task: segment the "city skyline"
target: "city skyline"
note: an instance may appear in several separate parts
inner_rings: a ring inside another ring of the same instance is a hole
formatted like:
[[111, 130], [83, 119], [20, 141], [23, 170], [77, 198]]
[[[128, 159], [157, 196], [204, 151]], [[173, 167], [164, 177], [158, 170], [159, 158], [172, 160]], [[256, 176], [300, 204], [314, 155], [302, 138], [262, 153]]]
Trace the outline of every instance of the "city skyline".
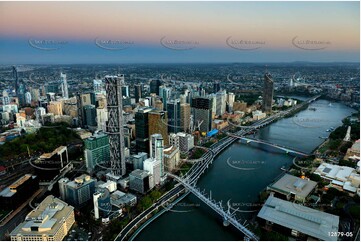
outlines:
[[[105, 3], [95, 2], [36, 2], [30, 3], [0, 2], [0, 50], [3, 54], [0, 60], [0, 64], [82, 64], [141, 63], [178, 63], [283, 62], [306, 61], [315, 62], [359, 62], [359, 2], [228, 2], [224, 3], [216, 2], [109, 2]], [[58, 11], [60, 4], [63, 11]]]

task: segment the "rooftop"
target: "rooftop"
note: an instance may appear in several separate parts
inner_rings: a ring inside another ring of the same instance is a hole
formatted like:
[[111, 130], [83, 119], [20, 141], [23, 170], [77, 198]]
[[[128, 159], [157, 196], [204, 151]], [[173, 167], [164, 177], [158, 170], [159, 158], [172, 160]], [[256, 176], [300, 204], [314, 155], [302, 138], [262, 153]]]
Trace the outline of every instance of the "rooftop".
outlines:
[[348, 178], [351, 174], [351, 173], [355, 171], [355, 169], [350, 167], [344, 166], [340, 166], [327, 163], [324, 162], [318, 167], [314, 173], [319, 175], [325, 178], [327, 178], [331, 180], [335, 179], [336, 180], [344, 182], [348, 180]]
[[145, 177], [150, 175], [149, 174], [148, 172], [144, 170], [136, 169], [137, 170], [133, 170], [130, 174], [132, 176], [134, 176], [140, 179], [145, 178]]
[[303, 197], [307, 197], [312, 190], [314, 189], [317, 184], [316, 182], [309, 180], [302, 179], [298, 177], [292, 175], [286, 174], [282, 177], [277, 181], [273, 184], [269, 186], [272, 190], [272, 188], [278, 191], [287, 195], [287, 194], [292, 193], [297, 195], [298, 196]]
[[136, 199], [136, 196], [130, 193], [124, 193], [120, 191], [115, 191], [115, 192], [111, 194], [111, 204], [117, 207], [122, 207], [125, 205], [130, 203]]
[[276, 224], [292, 229], [321, 240], [330, 241], [337, 241], [337, 236], [329, 236], [329, 232], [338, 232], [339, 222], [339, 216], [337, 216], [323, 212], [290, 202], [271, 196], [270, 195], [261, 210], [257, 216], [261, 218]]
[[40, 159], [48, 159], [52, 157], [56, 154], [60, 153], [64, 151], [65, 148], [66, 150], [66, 146], [59, 146], [59, 147], [55, 149], [55, 150], [50, 153], [45, 153], [40, 156]]
[[40, 203], [38, 207], [31, 211], [27, 216], [24, 222], [18, 225], [11, 233], [12, 236], [16, 236], [17, 234], [30, 235], [41, 235], [45, 233], [50, 235], [54, 235], [57, 231], [63, 224], [61, 221], [69, 216], [69, 214], [73, 212], [74, 208], [61, 200], [51, 195], [49, 195]]
[[23, 183], [31, 178], [31, 174], [26, 174], [20, 178], [12, 184], [9, 186], [10, 190], [16, 190], [18, 186], [22, 185]]

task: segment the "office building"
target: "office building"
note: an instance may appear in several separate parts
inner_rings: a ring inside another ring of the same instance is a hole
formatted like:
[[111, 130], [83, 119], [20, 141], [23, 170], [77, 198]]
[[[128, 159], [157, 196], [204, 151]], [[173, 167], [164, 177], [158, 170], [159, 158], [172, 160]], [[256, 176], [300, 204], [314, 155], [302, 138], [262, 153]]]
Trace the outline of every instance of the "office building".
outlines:
[[137, 103], [139, 103], [139, 101], [142, 97], [142, 85], [140, 84], [136, 85], [134, 85], [134, 89], [135, 101]]
[[167, 108], [167, 104], [169, 99], [171, 95], [171, 88], [167, 87], [163, 85], [161, 87], [160, 85], [159, 92], [159, 96], [161, 97], [163, 105], [165, 109]]
[[206, 133], [210, 131], [212, 127], [212, 107], [213, 103], [211, 98], [205, 97], [194, 97], [196, 98], [192, 98], [191, 109], [192, 107], [192, 112], [194, 119], [194, 124], [196, 127], [200, 123], [199, 131], [201, 132], [205, 132]]
[[153, 80], [151, 80], [150, 83], [150, 93], [156, 93], [154, 94], [159, 95], [159, 88], [162, 84], [161, 80], [157, 79]]
[[102, 80], [100, 79], [94, 79], [93, 82], [93, 90], [95, 94], [101, 94], [106, 95], [105, 86]]
[[231, 92], [227, 94], [227, 100], [228, 110], [227, 110], [230, 114], [233, 110], [233, 106], [235, 101], [235, 94]]
[[104, 218], [108, 218], [111, 213], [112, 210], [112, 206], [110, 200], [110, 192], [105, 188], [98, 188], [94, 194], [93, 195], [94, 215], [95, 219]]
[[213, 84], [213, 93], [216, 93], [220, 91], [221, 90], [220, 83], [221, 82], [215, 81]]
[[144, 152], [149, 153], [149, 112], [153, 110], [152, 108], [146, 107], [141, 107], [143, 108], [139, 108], [138, 112], [135, 113], [135, 118], [136, 148], [137, 152]]
[[125, 97], [130, 97], [129, 88], [129, 86], [127, 85], [123, 85], [122, 88], [122, 96]]
[[47, 109], [48, 107], [48, 113], [53, 113], [55, 115], [63, 115], [63, 111], [62, 102], [58, 101], [51, 101], [48, 106]]
[[66, 178], [63, 178], [59, 180], [59, 186], [60, 196], [65, 199], [66, 202], [76, 207], [81, 207], [85, 205], [88, 201], [92, 199], [93, 194], [95, 190], [95, 184], [96, 180], [95, 180], [88, 175], [84, 174], [74, 179], [74, 181], [70, 181]]
[[144, 152], [140, 152], [137, 154], [132, 156], [133, 169], [135, 170], [136, 169], [145, 170], [143, 169], [143, 165], [144, 159], [145, 161], [148, 157], [148, 154]]
[[96, 127], [97, 125], [96, 121], [97, 119], [96, 114], [96, 110], [95, 105], [85, 105], [84, 107], [83, 105], [84, 121], [84, 126], [89, 127]]
[[274, 82], [271, 76], [268, 72], [264, 77], [263, 96], [262, 111], [267, 112], [265, 113], [270, 113], [272, 110], [273, 95], [274, 89]]
[[97, 108], [96, 110], [97, 126], [97, 130], [107, 131], [106, 130], [106, 123], [108, 120], [108, 113], [106, 108]]
[[149, 172], [152, 175], [153, 179], [152, 178], [153, 182], [154, 183], [150, 184], [150, 189], [151, 189], [155, 186], [160, 184], [162, 175], [161, 172], [162, 164], [161, 166], [161, 161], [156, 159], [152, 157], [145, 160], [143, 164], [144, 170]]
[[226, 111], [226, 107], [227, 95], [225, 90], [216, 93], [216, 115], [221, 116], [219, 115], [223, 115]]
[[125, 207], [126, 206], [132, 206], [136, 205], [137, 201], [137, 197], [134, 195], [130, 193], [124, 193], [120, 191], [115, 191], [115, 192], [111, 194], [111, 201], [110, 201], [112, 205], [120, 209]]
[[111, 173], [116, 176], [124, 176], [126, 172], [125, 159], [124, 148], [125, 150], [124, 140], [123, 119], [122, 90], [121, 88], [124, 84], [124, 75], [120, 75], [116, 76], [106, 76], [105, 79], [106, 86], [108, 118], [107, 124], [106, 131], [109, 135], [110, 153]]
[[182, 103], [180, 106], [180, 122], [181, 130], [184, 132], [190, 132], [189, 128], [190, 122], [191, 108], [189, 103]]
[[171, 133], [177, 133], [181, 131], [181, 112], [180, 101], [177, 99], [173, 100], [168, 101], [167, 105], [168, 119], [168, 132]]
[[86, 165], [88, 172], [92, 172], [96, 165], [99, 164], [105, 164], [109, 162], [110, 160], [110, 152], [109, 139], [108, 135], [102, 132], [96, 132], [90, 137], [84, 140], [84, 147], [85, 145], [84, 154], [86, 162]]
[[60, 73], [61, 85], [61, 87], [62, 97], [67, 99], [68, 97], [69, 99], [68, 86], [66, 76], [66, 74], [62, 73]]
[[194, 137], [193, 135], [182, 132], [180, 132], [176, 134], [171, 134], [169, 137], [170, 141], [170, 145], [178, 147], [181, 152], [187, 152], [194, 147]]
[[149, 191], [150, 186], [149, 185], [149, 175], [150, 175], [148, 171], [136, 169], [137, 170], [132, 171], [129, 176], [129, 188], [134, 191], [144, 194], [148, 191]]
[[164, 145], [168, 146], [167, 145], [169, 144], [168, 133], [168, 116], [166, 111], [163, 111], [156, 110], [149, 112], [148, 116], [149, 124], [149, 136], [153, 135], [154, 134], [159, 134], [163, 137], [164, 141]]
[[164, 149], [164, 166], [166, 171], [171, 172], [179, 166], [180, 160], [180, 152], [178, 147], [174, 146], [170, 146], [170, 147]]
[[32, 99], [31, 94], [30, 92], [25, 92], [25, 103], [27, 104], [31, 104]]
[[74, 208], [63, 201], [51, 195], [49, 195], [33, 210], [26, 216], [25, 221], [21, 223], [10, 233], [11, 241], [62, 241], [68, 233], [75, 222], [74, 212]]

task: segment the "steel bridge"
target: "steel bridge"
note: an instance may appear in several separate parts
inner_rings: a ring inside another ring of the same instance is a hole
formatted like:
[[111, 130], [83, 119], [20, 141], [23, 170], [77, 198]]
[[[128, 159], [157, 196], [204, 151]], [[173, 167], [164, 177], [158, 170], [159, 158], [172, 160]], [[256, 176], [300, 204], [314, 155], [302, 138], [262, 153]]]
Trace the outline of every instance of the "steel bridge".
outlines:
[[179, 182], [203, 202], [211, 208], [221, 216], [223, 217], [224, 221], [224, 225], [225, 225], [231, 224], [240, 231], [247, 237], [246, 240], [253, 240], [258, 241], [259, 239], [255, 234], [248, 229], [243, 225], [247, 222], [245, 220], [244, 224], [240, 223], [241, 219], [237, 219], [235, 215], [235, 211], [230, 213], [230, 209], [226, 210], [222, 207], [222, 202], [217, 202], [209, 196], [208, 198], [205, 193], [206, 192], [202, 192], [194, 185], [191, 184], [195, 182], [194, 181], [188, 182], [188, 179], [182, 179], [179, 177], [170, 173], [166, 173], [166, 175], [178, 181]]

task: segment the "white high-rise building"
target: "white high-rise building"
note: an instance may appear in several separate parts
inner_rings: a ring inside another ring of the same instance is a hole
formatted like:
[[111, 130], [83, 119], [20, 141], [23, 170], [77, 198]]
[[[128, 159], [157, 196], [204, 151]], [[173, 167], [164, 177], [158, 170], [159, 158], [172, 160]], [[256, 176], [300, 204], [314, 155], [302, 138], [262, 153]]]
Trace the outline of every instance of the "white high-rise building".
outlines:
[[25, 103], [27, 104], [31, 104], [32, 99], [31, 94], [30, 92], [26, 92], [25, 95]]
[[67, 99], [68, 98], [69, 98], [68, 90], [68, 86], [66, 76], [66, 74], [62, 73], [60, 73], [61, 83], [61, 85], [62, 97]]
[[226, 101], [227, 95], [225, 89], [224, 91], [220, 91], [216, 93], [216, 115], [223, 115], [226, 111]]
[[94, 79], [93, 82], [93, 89], [95, 94], [101, 94], [106, 95], [105, 86], [104, 82], [103, 81], [98, 79]]
[[227, 98], [227, 102], [229, 106], [230, 111], [234, 110], [233, 109], [233, 105], [235, 101], [235, 94], [231, 92], [229, 94], [228, 92]]
[[105, 108], [98, 108], [96, 109], [97, 115], [97, 130], [101, 130], [106, 131], [106, 123], [108, 120], [108, 110]]
[[161, 161], [154, 158], [149, 158], [143, 161], [143, 169], [151, 174], [153, 178], [153, 184], [149, 184], [153, 187], [156, 185], [159, 185], [161, 181]]
[[164, 174], [164, 142], [163, 138], [161, 134], [152, 134], [150, 138], [150, 158], [153, 158], [159, 161], [160, 161], [161, 169], [161, 176], [165, 175]]
[[10, 97], [9, 97], [7, 92], [5, 89], [2, 94], [3, 98], [2, 96], [2, 103], [3, 105], [7, 105], [10, 104]]

